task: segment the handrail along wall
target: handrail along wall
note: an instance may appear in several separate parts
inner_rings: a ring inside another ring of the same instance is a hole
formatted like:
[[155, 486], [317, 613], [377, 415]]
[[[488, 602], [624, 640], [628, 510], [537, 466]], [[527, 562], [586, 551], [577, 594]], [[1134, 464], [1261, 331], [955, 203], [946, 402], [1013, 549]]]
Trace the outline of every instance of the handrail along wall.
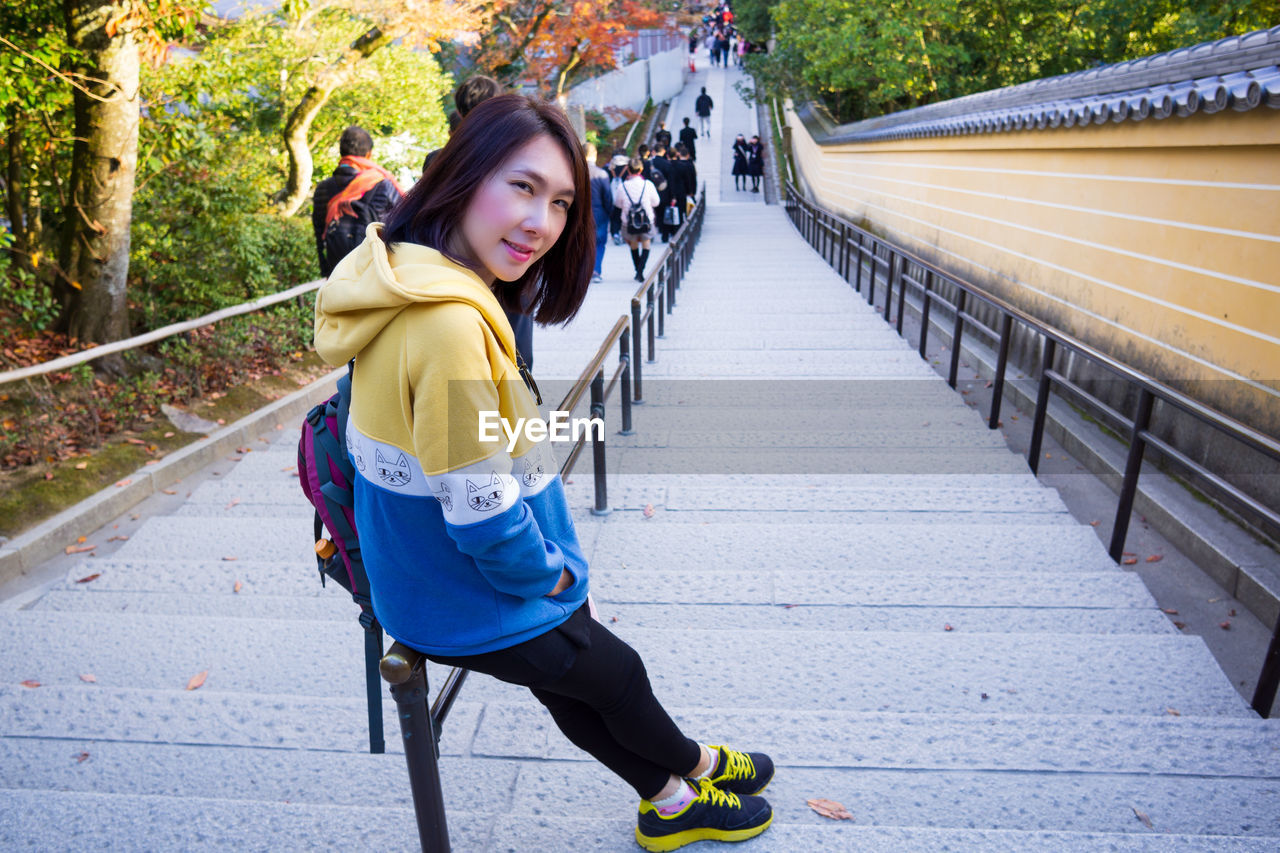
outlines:
[[[1152, 431], [1153, 410], [1157, 401], [1189, 415], [1221, 435], [1280, 463], [1280, 442], [1229, 417], [1042, 322], [988, 292], [937, 267], [922, 258], [811, 202], [790, 183], [786, 185], [785, 210], [798, 231], [846, 281], [853, 275], [852, 286], [875, 307], [877, 282], [884, 285], [883, 318], [891, 323], [896, 289], [896, 330], [902, 334], [906, 292], [910, 288], [919, 298], [921, 327], [918, 351], [924, 359], [931, 313], [939, 307], [950, 313], [953, 323], [947, 382], [956, 387], [962, 338], [967, 327], [976, 327], [998, 344], [988, 428], [998, 427], [1010, 345], [1016, 325], [1041, 339], [1040, 375], [1027, 461], [1033, 473], [1037, 472], [1049, 400], [1055, 387], [1077, 403], [1081, 403], [1128, 435], [1129, 448], [1108, 555], [1116, 562], [1121, 561], [1146, 446], [1154, 446], [1168, 458], [1219, 490], [1225, 499], [1280, 527], [1280, 513], [1194, 460]], [[1067, 353], [1087, 360], [1137, 391], [1138, 398], [1134, 414], [1129, 417], [1095, 396], [1054, 365]], [[1280, 622], [1278, 618], [1251, 706], [1262, 716], [1269, 716], [1280, 681]], [[977, 302], [999, 317], [999, 329], [990, 328], [974, 313]]]

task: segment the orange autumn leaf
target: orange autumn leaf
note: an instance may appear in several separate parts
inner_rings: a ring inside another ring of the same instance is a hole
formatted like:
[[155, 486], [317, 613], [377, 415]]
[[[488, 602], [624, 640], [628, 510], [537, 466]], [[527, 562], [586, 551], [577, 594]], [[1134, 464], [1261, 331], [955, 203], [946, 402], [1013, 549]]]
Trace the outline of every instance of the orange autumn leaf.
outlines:
[[187, 684], [185, 689], [189, 691], [200, 688], [205, 682], [210, 671], [204, 670], [192, 677]]
[[1146, 558], [1146, 563], [1153, 563], [1161, 561], [1163, 559], [1163, 555], [1159, 554], [1152, 554]]
[[41, 682], [34, 680], [29, 679], [21, 682], [21, 686], [32, 689], [37, 688], [41, 686]]
[[242, 590], [242, 583], [238, 580], [234, 583], [233, 592], [238, 594]]
[[77, 763], [82, 763], [90, 758], [90, 754], [87, 752], [82, 752], [72, 757], [76, 759]]
[[821, 816], [834, 820], [854, 820], [853, 815], [847, 811], [842, 804], [825, 798], [806, 799], [808, 806]]
[[94, 544], [86, 544], [88, 545], [77, 546], [73, 545], [67, 546], [64, 550], [67, 555], [82, 553], [94, 550], [97, 546]]
[[97, 680], [96, 676], [90, 673], [82, 673], [79, 677], [81, 681], [88, 683], [97, 683]]
[[1136, 557], [1123, 558], [1122, 563], [1124, 565], [1134, 565], [1138, 562]]
[[100, 577], [100, 573], [94, 573], [78, 579], [74, 583], [81, 584], [88, 583], [93, 581]]
[[646, 504], [643, 511], [644, 518], [650, 518], [656, 513], [652, 504]]
[[82, 544], [86, 542], [88, 537], [82, 536], [79, 537], [77, 537], [76, 543], [78, 544]]

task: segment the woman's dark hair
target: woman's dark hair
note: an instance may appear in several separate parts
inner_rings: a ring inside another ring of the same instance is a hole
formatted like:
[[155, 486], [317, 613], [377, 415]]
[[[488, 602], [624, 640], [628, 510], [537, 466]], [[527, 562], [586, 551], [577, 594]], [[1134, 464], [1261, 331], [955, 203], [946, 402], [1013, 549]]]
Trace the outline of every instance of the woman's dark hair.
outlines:
[[591, 210], [588, 174], [583, 150], [565, 114], [554, 104], [521, 95], [511, 94], [492, 97], [475, 106], [432, 161], [420, 180], [386, 216], [383, 238], [386, 243], [411, 242], [437, 249], [455, 262], [475, 269], [475, 262], [452, 255], [450, 247], [476, 191], [520, 148], [543, 133], [562, 146], [574, 178], [574, 200], [568, 211], [566, 224], [558, 240], [519, 280], [495, 286], [495, 292], [504, 309], [529, 314], [540, 324], [564, 323], [573, 318], [584, 300], [594, 268], [595, 228]]

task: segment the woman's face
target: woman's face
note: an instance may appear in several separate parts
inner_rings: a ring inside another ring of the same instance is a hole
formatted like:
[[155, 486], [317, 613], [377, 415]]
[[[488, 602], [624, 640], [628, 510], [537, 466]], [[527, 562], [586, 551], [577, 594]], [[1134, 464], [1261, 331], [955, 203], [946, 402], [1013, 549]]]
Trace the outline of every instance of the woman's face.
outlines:
[[476, 263], [479, 276], [492, 286], [495, 280], [513, 281], [519, 278], [554, 245], [564, 229], [575, 194], [573, 174], [568, 158], [559, 144], [546, 134], [540, 134], [518, 149], [476, 190], [467, 208], [458, 234], [456, 250], [459, 255]]

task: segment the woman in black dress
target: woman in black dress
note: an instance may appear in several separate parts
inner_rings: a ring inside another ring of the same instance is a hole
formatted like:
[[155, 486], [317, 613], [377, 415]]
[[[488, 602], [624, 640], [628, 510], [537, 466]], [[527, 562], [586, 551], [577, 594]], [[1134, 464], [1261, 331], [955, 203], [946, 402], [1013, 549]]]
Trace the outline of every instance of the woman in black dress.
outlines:
[[746, 190], [746, 179], [749, 174], [748, 144], [742, 134], [738, 134], [732, 146], [734, 160], [732, 170], [735, 182], [735, 190]]
[[760, 180], [764, 172], [764, 157], [763, 146], [758, 136], [753, 136], [747, 146], [747, 162], [748, 172], [751, 178], [751, 192], [760, 192]]

